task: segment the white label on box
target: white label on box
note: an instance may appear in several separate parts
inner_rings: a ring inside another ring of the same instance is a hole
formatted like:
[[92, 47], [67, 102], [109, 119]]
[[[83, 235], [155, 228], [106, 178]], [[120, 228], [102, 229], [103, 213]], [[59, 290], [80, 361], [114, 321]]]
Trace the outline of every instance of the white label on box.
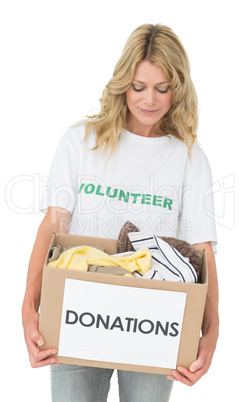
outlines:
[[171, 369], [176, 367], [184, 313], [186, 300], [186, 293], [106, 284], [70, 279], [66, 279], [63, 304], [58, 355], [62, 356], [97, 361], [138, 365], [160, 367]]

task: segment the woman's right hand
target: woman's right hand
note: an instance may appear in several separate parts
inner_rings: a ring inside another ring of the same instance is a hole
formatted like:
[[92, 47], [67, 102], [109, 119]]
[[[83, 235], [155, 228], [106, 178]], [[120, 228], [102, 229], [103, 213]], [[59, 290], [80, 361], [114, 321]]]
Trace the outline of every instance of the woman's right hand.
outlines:
[[71, 216], [70, 212], [64, 209], [56, 207], [49, 207], [47, 212], [42, 222], [39, 227], [30, 260], [27, 278], [26, 289], [22, 307], [22, 320], [25, 339], [29, 355], [30, 362], [32, 367], [41, 367], [52, 364], [56, 364], [56, 357], [51, 356], [57, 352], [56, 348], [42, 351], [38, 348], [44, 345], [44, 340], [39, 332], [39, 318], [38, 309], [40, 304], [40, 300], [42, 279], [43, 267], [52, 237], [52, 232], [59, 233], [67, 233], [67, 226]]
[[53, 364], [57, 364], [56, 361], [56, 357], [52, 356], [53, 354], [57, 353], [57, 349], [50, 349], [45, 351], [41, 351], [38, 346], [43, 346], [44, 341], [41, 335], [38, 330], [39, 320], [39, 313], [35, 312], [28, 315], [23, 322], [24, 334], [26, 344], [28, 350], [30, 363], [33, 368], [41, 367]]

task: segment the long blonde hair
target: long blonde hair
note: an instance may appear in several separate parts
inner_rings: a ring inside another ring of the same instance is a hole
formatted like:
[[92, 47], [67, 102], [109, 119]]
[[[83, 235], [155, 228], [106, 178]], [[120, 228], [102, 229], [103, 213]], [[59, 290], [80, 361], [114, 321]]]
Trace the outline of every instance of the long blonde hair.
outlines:
[[172, 105], [167, 114], [163, 116], [159, 122], [155, 126], [157, 133], [164, 132], [172, 135], [185, 142], [190, 154], [193, 145], [197, 138], [196, 134], [198, 123], [198, 105], [196, 92], [190, 76], [190, 68], [187, 55], [181, 43], [178, 38], [169, 27], [160, 24], [154, 25], [148, 24], [144, 24], [135, 29], [130, 36], [127, 41], [120, 58], [114, 70], [112, 78], [106, 86], [100, 99], [101, 109], [97, 115], [89, 116], [92, 118], [86, 122], [86, 139], [92, 130], [96, 130], [96, 145], [93, 149], [99, 149], [102, 151], [110, 150], [110, 156], [117, 146], [119, 135], [122, 129], [127, 127], [127, 123], [128, 109], [126, 101], [126, 93], [132, 82], [138, 62], [146, 60], [163, 68], [164, 73], [170, 82], [170, 86], [173, 92]]

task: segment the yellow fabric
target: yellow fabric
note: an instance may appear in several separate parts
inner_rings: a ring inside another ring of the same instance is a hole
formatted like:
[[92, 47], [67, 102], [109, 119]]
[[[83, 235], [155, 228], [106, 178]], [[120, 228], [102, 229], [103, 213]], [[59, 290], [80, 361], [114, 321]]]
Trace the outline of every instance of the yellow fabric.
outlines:
[[75, 270], [88, 271], [88, 265], [108, 266], [112, 265], [119, 266], [126, 269], [130, 272], [134, 272], [137, 271], [143, 274], [147, 272], [150, 268], [150, 264], [151, 256], [150, 252], [147, 247], [143, 247], [129, 255], [124, 256], [120, 257], [112, 256], [100, 250], [93, 247], [87, 246], [77, 246], [64, 251], [58, 259], [47, 264], [52, 267], [71, 269]]

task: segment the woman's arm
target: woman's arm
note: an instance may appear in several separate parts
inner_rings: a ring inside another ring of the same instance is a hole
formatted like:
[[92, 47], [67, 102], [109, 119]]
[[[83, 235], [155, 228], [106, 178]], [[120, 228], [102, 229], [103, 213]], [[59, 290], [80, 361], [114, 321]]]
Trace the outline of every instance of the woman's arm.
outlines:
[[190, 366], [189, 370], [183, 367], [178, 367], [177, 370], [173, 370], [172, 375], [167, 378], [176, 380], [190, 386], [194, 385], [209, 369], [216, 346], [218, 337], [219, 329], [218, 302], [218, 284], [216, 266], [214, 253], [210, 242], [205, 243], [197, 244], [194, 245], [196, 249], [206, 249], [208, 266], [208, 290], [203, 321], [202, 328], [202, 336], [200, 340], [197, 360]]
[[22, 309], [22, 321], [24, 330], [24, 334], [30, 361], [32, 367], [41, 367], [46, 365], [55, 363], [56, 359], [50, 356], [57, 352], [56, 349], [52, 349], [45, 351], [41, 351], [38, 347], [44, 345], [44, 341], [38, 330], [39, 316], [38, 311], [40, 303], [42, 276], [43, 266], [50, 243], [52, 236], [52, 232], [61, 233], [67, 233], [67, 229], [70, 216], [70, 212], [60, 208], [54, 207], [50, 207], [47, 212], [42, 222], [39, 227], [36, 239], [30, 259], [25, 294]]

